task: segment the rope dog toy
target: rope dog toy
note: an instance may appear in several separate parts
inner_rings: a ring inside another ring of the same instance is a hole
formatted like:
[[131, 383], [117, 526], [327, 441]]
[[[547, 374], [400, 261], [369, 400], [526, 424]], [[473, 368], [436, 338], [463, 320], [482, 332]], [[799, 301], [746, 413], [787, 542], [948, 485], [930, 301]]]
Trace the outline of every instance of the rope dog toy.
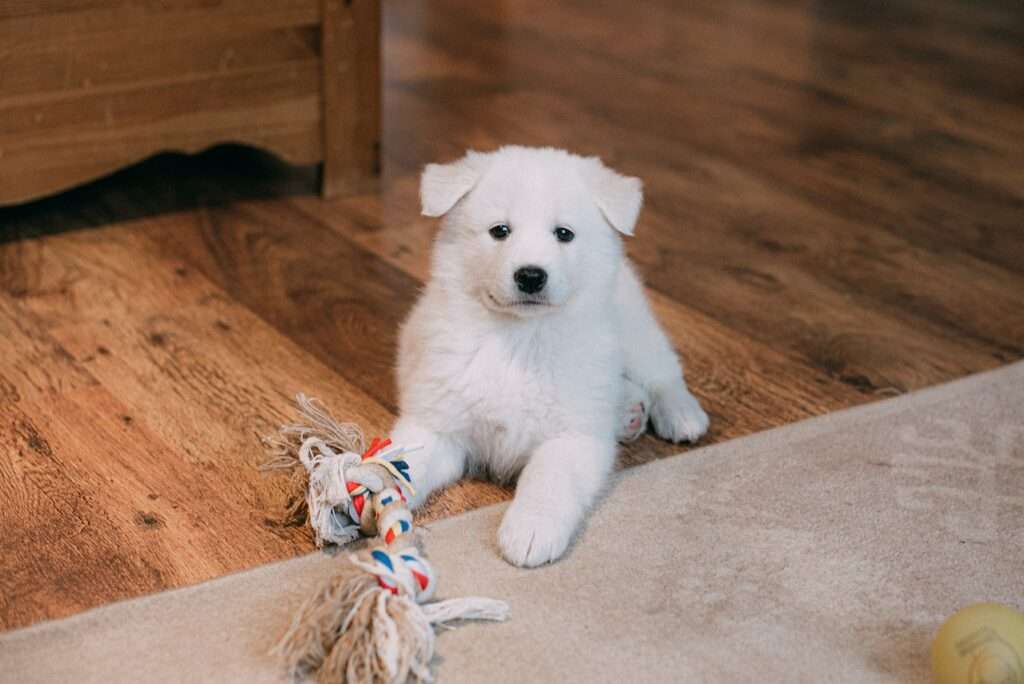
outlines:
[[307, 518], [317, 544], [346, 544], [362, 536], [376, 538], [369, 548], [343, 555], [338, 573], [326, 581], [303, 603], [274, 652], [281, 657], [294, 680], [315, 672], [320, 683], [432, 681], [429, 664], [434, 654], [434, 626], [457, 620], [472, 619], [504, 621], [509, 611], [506, 603], [477, 596], [431, 602], [436, 584], [435, 574], [417, 544], [405, 493], [416, 494], [404, 456], [420, 447], [392, 445], [391, 440], [374, 439], [367, 449], [361, 431], [352, 424], [338, 423], [321, 405], [301, 394], [296, 399], [304, 423], [281, 427], [280, 437], [269, 441], [277, 456], [263, 467], [268, 470], [294, 469], [295, 484], [305, 489], [305, 497], [297, 497], [288, 514], [293, 519]]

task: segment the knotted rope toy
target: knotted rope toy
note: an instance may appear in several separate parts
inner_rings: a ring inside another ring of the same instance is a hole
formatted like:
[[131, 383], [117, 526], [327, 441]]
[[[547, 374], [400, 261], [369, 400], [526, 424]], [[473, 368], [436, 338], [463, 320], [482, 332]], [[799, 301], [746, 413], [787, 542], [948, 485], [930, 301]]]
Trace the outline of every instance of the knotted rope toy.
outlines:
[[474, 596], [430, 603], [436, 584], [435, 574], [417, 544], [405, 493], [415, 494], [404, 455], [419, 447], [392, 445], [390, 440], [374, 439], [367, 449], [361, 431], [353, 424], [339, 423], [316, 402], [301, 394], [296, 398], [303, 423], [281, 427], [279, 437], [269, 441], [277, 456], [263, 467], [270, 470], [293, 469], [305, 492], [288, 511], [293, 520], [306, 513], [318, 546], [349, 543], [362, 535], [376, 538], [368, 549], [342, 555], [338, 573], [326, 581], [303, 603], [285, 635], [274, 649], [283, 660], [294, 680], [315, 672], [321, 683], [432, 681], [429, 664], [434, 654], [434, 625], [443, 626], [452, 621], [464, 619], [505, 620], [509, 611], [506, 603]]

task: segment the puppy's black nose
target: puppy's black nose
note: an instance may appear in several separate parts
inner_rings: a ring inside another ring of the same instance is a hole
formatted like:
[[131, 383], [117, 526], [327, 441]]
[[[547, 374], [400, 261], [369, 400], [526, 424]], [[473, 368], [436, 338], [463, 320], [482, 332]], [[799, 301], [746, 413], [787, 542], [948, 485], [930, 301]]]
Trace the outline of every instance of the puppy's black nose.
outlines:
[[514, 278], [519, 290], [527, 294], [532, 294], [542, 291], [547, 279], [547, 274], [544, 269], [534, 266], [525, 266], [516, 270], [514, 274]]

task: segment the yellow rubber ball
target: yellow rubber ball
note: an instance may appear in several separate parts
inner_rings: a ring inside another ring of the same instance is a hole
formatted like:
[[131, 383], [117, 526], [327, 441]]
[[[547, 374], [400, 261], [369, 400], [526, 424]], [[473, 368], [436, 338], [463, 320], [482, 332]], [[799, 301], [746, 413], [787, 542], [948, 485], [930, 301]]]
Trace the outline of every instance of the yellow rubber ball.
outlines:
[[1024, 684], [1024, 614], [1003, 605], [994, 603], [981, 603], [961, 609], [952, 616], [940, 627], [933, 641], [931, 655], [933, 679], [936, 684]]

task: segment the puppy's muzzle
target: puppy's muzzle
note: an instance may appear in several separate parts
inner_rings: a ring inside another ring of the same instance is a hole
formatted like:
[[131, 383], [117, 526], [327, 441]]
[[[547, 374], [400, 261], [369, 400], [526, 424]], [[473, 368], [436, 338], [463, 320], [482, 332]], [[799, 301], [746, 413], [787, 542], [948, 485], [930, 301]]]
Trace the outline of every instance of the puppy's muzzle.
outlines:
[[535, 294], [543, 290], [547, 280], [547, 274], [545, 270], [536, 266], [525, 266], [516, 270], [513, 276], [515, 283], [520, 291], [527, 294]]

